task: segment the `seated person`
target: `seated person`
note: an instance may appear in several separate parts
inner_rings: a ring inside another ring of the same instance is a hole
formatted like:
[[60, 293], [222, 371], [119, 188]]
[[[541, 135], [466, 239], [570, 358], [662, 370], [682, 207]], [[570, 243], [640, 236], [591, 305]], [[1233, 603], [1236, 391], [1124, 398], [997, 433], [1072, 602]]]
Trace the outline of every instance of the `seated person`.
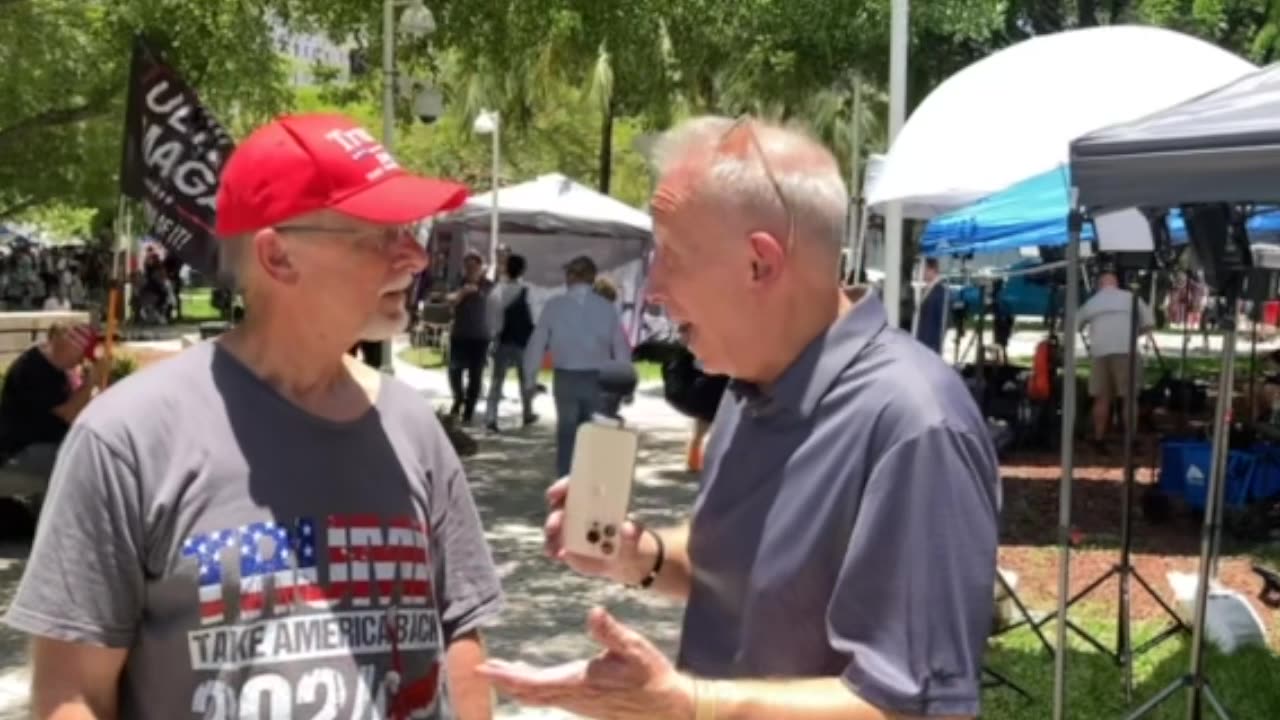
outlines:
[[70, 425], [91, 399], [99, 378], [110, 369], [109, 361], [105, 357], [94, 362], [82, 378], [76, 371], [85, 360], [87, 352], [93, 341], [94, 331], [86, 326], [66, 326], [55, 324], [49, 330], [47, 339], [23, 352], [8, 368], [0, 394], [0, 467], [47, 478], [52, 469], [58, 448]]

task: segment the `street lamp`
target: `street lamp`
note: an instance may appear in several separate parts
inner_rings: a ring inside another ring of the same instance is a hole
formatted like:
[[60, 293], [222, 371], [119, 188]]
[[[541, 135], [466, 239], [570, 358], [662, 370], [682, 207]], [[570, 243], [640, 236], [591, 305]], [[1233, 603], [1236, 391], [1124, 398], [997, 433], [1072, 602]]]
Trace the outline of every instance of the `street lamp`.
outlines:
[[492, 135], [492, 178], [491, 233], [489, 248], [489, 265], [496, 281], [499, 272], [496, 267], [496, 254], [499, 238], [499, 204], [498, 200], [500, 164], [500, 116], [497, 110], [492, 111], [485, 109], [479, 113], [473, 124], [473, 132], [479, 135]]
[[[436, 28], [435, 20], [429, 8], [425, 7], [423, 0], [411, 0], [398, 2], [394, 0], [383, 0], [383, 130], [382, 145], [388, 153], [392, 151], [395, 120], [395, 107], [397, 76], [395, 64], [396, 16], [397, 6], [406, 8], [401, 18], [403, 30], [412, 37], [423, 37], [432, 34]], [[392, 340], [387, 340], [382, 343], [381, 371], [394, 375]]]

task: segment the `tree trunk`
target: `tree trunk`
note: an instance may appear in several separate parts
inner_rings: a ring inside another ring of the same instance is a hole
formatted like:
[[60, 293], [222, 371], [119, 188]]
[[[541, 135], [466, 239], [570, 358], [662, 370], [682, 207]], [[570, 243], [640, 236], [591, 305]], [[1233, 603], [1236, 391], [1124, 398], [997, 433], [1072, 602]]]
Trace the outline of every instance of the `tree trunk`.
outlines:
[[80, 104], [59, 108], [51, 108], [17, 121], [7, 126], [0, 126], [0, 144], [12, 142], [26, 131], [82, 122], [101, 115], [110, 109], [109, 104], [115, 93], [115, 88], [99, 91]]
[[605, 106], [602, 116], [600, 153], [599, 158], [599, 180], [598, 189], [603, 194], [609, 194], [611, 182], [613, 143], [614, 105], [611, 99]]

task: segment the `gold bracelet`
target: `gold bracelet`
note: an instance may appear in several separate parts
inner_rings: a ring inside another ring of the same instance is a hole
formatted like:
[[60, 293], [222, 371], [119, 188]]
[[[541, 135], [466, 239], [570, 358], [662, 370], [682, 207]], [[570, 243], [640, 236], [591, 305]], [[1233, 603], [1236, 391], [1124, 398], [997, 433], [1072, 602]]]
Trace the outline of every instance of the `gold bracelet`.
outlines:
[[694, 683], [695, 709], [695, 720], [717, 720], [718, 712], [717, 708], [718, 696], [718, 687], [716, 683], [710, 680], [696, 679]]

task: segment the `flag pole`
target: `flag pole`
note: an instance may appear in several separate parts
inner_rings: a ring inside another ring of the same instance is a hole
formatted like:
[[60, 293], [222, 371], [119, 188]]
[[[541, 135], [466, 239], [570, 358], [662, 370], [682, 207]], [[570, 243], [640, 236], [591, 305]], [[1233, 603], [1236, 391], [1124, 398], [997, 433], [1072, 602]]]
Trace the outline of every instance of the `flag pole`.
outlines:
[[[115, 340], [121, 319], [123, 278], [127, 278], [129, 267], [129, 255], [131, 224], [127, 199], [123, 194], [119, 197], [116, 227], [117, 235], [113, 253], [112, 272], [109, 276], [105, 322], [105, 332], [102, 341], [102, 350], [104, 358], [114, 358]], [[110, 371], [98, 379], [99, 390], [105, 389], [110, 379]], [[122, 259], [119, 251], [122, 246], [126, 249]]]

